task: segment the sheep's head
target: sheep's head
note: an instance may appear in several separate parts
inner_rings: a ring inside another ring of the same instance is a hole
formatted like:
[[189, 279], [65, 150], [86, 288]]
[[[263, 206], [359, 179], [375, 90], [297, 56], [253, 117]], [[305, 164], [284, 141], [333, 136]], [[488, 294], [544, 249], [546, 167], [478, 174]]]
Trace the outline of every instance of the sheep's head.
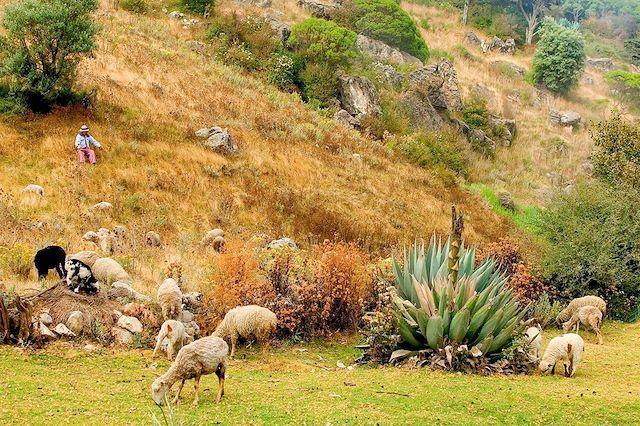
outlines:
[[153, 382], [152, 387], [152, 398], [154, 402], [158, 405], [162, 405], [162, 403], [166, 394], [169, 389], [168, 383], [161, 377], [159, 377]]
[[96, 243], [98, 240], [98, 235], [97, 233], [92, 231], [89, 231], [83, 235], [82, 239], [86, 241], [90, 241]]
[[543, 360], [544, 361], [541, 361], [538, 368], [542, 373], [546, 373], [551, 367], [551, 363], [547, 361]]
[[562, 327], [563, 331], [566, 332], [569, 330], [571, 323], [570, 325], [570, 321], [568, 321], [564, 323], [563, 322]]

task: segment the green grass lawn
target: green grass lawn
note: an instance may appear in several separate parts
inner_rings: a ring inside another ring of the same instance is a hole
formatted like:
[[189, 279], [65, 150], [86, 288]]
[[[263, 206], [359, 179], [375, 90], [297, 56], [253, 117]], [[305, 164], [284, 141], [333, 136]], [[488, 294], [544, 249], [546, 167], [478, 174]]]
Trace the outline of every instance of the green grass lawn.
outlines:
[[[193, 387], [189, 382], [184, 387], [182, 404], [174, 410], [177, 424], [304, 424], [315, 425], [368, 424], [395, 425], [453, 424], [637, 424], [640, 420], [640, 324], [608, 323], [604, 326], [605, 346], [598, 346], [594, 334], [582, 333], [587, 343], [582, 365], [574, 378], [544, 376], [488, 377], [437, 372], [426, 369], [356, 367], [352, 370], [336, 369], [337, 360], [350, 365], [360, 352], [352, 348], [357, 338], [344, 337], [329, 341], [310, 344], [283, 345], [264, 357], [258, 348], [241, 349], [237, 359], [230, 363], [225, 397], [220, 405], [215, 404], [217, 378], [213, 375], [202, 378], [200, 406], [192, 409]], [[150, 399], [150, 386], [155, 377], [168, 368], [166, 359], [158, 360], [155, 369], [150, 350], [111, 351], [89, 354], [79, 347], [57, 344], [39, 352], [0, 346], [0, 416], [3, 424], [81, 424], [100, 425], [151, 424], [152, 413], [161, 418], [160, 410]], [[557, 331], [544, 334], [544, 345]]]

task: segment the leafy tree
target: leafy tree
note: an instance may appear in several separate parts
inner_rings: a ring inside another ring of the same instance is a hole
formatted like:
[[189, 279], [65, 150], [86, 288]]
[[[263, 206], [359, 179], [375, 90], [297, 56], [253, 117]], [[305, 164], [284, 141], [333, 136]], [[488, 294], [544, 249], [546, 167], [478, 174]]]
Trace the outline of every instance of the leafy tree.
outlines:
[[95, 38], [99, 28], [90, 15], [97, 8], [97, 0], [24, 0], [7, 5], [2, 24], [6, 33], [0, 37], [0, 75], [10, 76], [13, 80], [17, 90], [25, 94], [31, 106], [52, 103], [59, 93], [70, 90], [73, 84], [77, 65], [81, 58], [92, 54], [95, 48]]
[[517, 3], [518, 7], [524, 18], [527, 24], [525, 31], [525, 43], [528, 45], [532, 45], [534, 36], [538, 33], [540, 24], [542, 20], [544, 11], [547, 5], [547, 0], [511, 0]]
[[543, 85], [553, 92], [562, 93], [568, 92], [579, 80], [584, 69], [585, 59], [585, 51], [584, 40], [578, 32], [560, 25], [551, 19], [546, 19], [543, 24], [541, 37], [533, 59], [533, 77], [535, 82]]
[[596, 176], [605, 182], [614, 185], [629, 185], [640, 189], [640, 127], [626, 121], [618, 114], [613, 117], [596, 124], [592, 134], [595, 146], [592, 156]]
[[394, 0], [352, 0], [352, 2], [343, 5], [344, 11], [337, 14], [335, 18], [339, 23], [359, 33], [363, 34], [406, 52], [424, 61], [428, 60], [429, 54], [428, 47], [422, 38], [416, 25], [412, 18], [400, 7], [398, 2]]

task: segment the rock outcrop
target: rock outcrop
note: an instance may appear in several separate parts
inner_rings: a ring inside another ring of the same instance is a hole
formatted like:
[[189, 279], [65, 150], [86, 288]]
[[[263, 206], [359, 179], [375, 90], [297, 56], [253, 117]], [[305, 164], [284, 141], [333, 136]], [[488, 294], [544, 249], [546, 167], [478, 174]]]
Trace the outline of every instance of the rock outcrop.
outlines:
[[582, 117], [579, 113], [572, 111], [564, 111], [564, 112], [553, 109], [549, 110], [549, 119], [552, 124], [559, 125], [564, 127], [568, 127], [577, 128], [582, 126]]
[[331, 19], [332, 14], [338, 9], [341, 5], [339, 1], [329, 1], [305, 0], [297, 0], [297, 4], [301, 7], [307, 9], [314, 17], [318, 18], [327, 19]]
[[405, 52], [403, 52], [380, 41], [373, 39], [361, 34], [358, 34], [356, 45], [359, 51], [364, 54], [369, 56], [377, 61], [390, 62], [398, 64], [408, 64], [418, 66], [422, 66], [423, 64], [421, 60]]
[[367, 77], [357, 76], [340, 77], [340, 101], [343, 108], [353, 116], [359, 118], [378, 115], [381, 113], [380, 99], [379, 94], [373, 83]]
[[351, 115], [350, 113], [343, 109], [341, 109], [334, 114], [334, 120], [337, 122], [349, 127], [358, 128], [362, 125], [359, 120]]
[[219, 153], [229, 155], [233, 155], [237, 154], [239, 150], [238, 147], [231, 136], [227, 128], [213, 127], [209, 128], [203, 128], [196, 131], [196, 136], [203, 138], [208, 138], [204, 145], [208, 148]]
[[615, 69], [613, 62], [610, 58], [586, 58], [586, 66], [592, 68], [596, 69], [600, 71], [605, 72], [611, 71]]
[[429, 99], [431, 103], [436, 109], [452, 111], [461, 111], [463, 106], [456, 72], [451, 63], [445, 59], [441, 59], [439, 62], [419, 69], [409, 74], [409, 79], [411, 83], [427, 90]]
[[281, 20], [281, 14], [271, 13], [267, 13], [263, 16], [266, 21], [271, 27], [280, 37], [283, 43], [287, 41], [291, 33], [291, 26], [285, 22]]
[[397, 71], [392, 66], [379, 62], [375, 62], [372, 67], [380, 77], [384, 83], [388, 84], [393, 87], [396, 88], [400, 88], [405, 80], [405, 75]]
[[414, 129], [419, 129], [428, 130], [439, 129], [444, 126], [444, 121], [433, 106], [429, 98], [427, 91], [419, 88], [414, 88], [405, 92], [400, 99], [400, 106]]
[[515, 40], [511, 38], [504, 41], [496, 36], [489, 42], [485, 44], [487, 47], [483, 46], [483, 51], [487, 51], [496, 52], [504, 54], [513, 55], [515, 52]]

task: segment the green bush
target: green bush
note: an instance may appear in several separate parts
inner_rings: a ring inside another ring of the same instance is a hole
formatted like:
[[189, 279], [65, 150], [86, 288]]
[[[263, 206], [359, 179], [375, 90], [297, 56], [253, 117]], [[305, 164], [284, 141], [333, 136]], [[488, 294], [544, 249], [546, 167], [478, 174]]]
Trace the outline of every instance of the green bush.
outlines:
[[341, 24], [352, 29], [357, 32], [368, 36], [404, 51], [426, 62], [429, 57], [429, 50], [425, 42], [422, 38], [414, 21], [400, 6], [396, 0], [353, 0], [343, 3], [343, 10], [334, 18]]
[[627, 51], [629, 56], [632, 63], [640, 66], [640, 37], [636, 37], [625, 41], [624, 46]]
[[635, 108], [640, 110], [640, 74], [621, 70], [614, 70], [605, 74], [605, 79], [610, 86], [616, 91], [621, 98]]
[[436, 168], [440, 167], [451, 171], [458, 175], [463, 176], [467, 176], [467, 160], [465, 154], [464, 144], [460, 143], [457, 132], [448, 130], [446, 131], [427, 133], [422, 133], [405, 138], [397, 147], [399, 151], [409, 158], [413, 162], [423, 168]]
[[487, 107], [487, 101], [480, 97], [474, 96], [465, 103], [462, 113], [464, 122], [471, 128], [474, 129], [486, 130], [488, 126], [488, 121], [489, 115]]
[[284, 53], [274, 53], [269, 61], [267, 78], [270, 83], [282, 90], [292, 90], [295, 86], [298, 76], [298, 65], [292, 56], [286, 52]]
[[307, 100], [315, 99], [323, 102], [336, 95], [338, 88], [338, 69], [348, 69], [352, 60], [356, 58], [357, 54], [355, 45], [357, 36], [353, 31], [342, 27], [333, 22], [315, 18], [310, 18], [295, 25], [287, 42], [288, 46], [292, 49], [298, 62], [304, 65], [299, 74], [303, 94]]
[[148, 10], [148, 5], [145, 0], [121, 0], [120, 5], [124, 10], [135, 13], [141, 14], [145, 14]]
[[585, 59], [585, 49], [584, 40], [580, 33], [557, 24], [551, 19], [546, 19], [543, 24], [538, 46], [533, 58], [533, 78], [536, 83], [544, 85], [548, 89], [557, 93], [566, 93], [578, 83], [584, 69]]
[[613, 318], [627, 320], [637, 306], [640, 295], [640, 222], [636, 219], [640, 206], [640, 193], [631, 187], [617, 188], [595, 181], [591, 183], [578, 184], [570, 193], [558, 195], [541, 215], [541, 232], [551, 243], [542, 260], [542, 274], [546, 282], [553, 287], [561, 298], [569, 299], [595, 293], [608, 300], [608, 311]]
[[592, 155], [595, 175], [606, 183], [613, 185], [629, 185], [640, 189], [640, 127], [624, 120], [619, 114], [607, 120], [597, 123], [592, 131], [592, 136], [595, 146]]
[[432, 26], [427, 18], [424, 18], [420, 20], [420, 27], [426, 30], [432, 30]]
[[95, 38], [99, 28], [94, 22], [91, 14], [97, 7], [97, 0], [25, 0], [9, 4], [6, 8], [3, 21], [4, 34], [0, 38], [0, 76], [9, 76], [16, 92], [22, 93], [28, 106], [33, 110], [46, 111], [54, 104], [57, 94], [64, 89], [70, 90], [74, 84], [76, 67], [81, 58], [90, 56], [95, 48]]
[[208, 10], [212, 9], [215, 3], [214, 0], [182, 0], [184, 8], [194, 13], [202, 15]]

